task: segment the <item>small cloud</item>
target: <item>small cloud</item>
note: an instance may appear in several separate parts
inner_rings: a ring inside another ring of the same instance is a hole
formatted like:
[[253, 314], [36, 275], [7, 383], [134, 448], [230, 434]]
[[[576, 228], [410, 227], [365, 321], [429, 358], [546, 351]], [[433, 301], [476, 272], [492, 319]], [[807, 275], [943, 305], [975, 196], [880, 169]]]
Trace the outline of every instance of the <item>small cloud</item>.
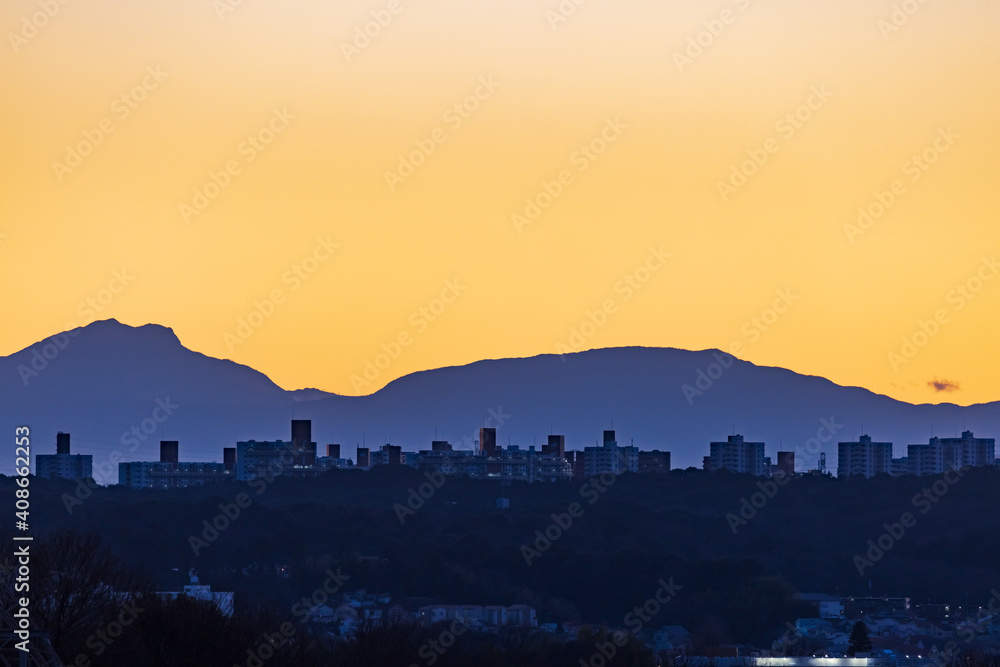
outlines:
[[928, 382], [927, 385], [937, 392], [950, 392], [960, 390], [960, 384], [946, 380], [940, 380], [936, 378], [933, 380]]

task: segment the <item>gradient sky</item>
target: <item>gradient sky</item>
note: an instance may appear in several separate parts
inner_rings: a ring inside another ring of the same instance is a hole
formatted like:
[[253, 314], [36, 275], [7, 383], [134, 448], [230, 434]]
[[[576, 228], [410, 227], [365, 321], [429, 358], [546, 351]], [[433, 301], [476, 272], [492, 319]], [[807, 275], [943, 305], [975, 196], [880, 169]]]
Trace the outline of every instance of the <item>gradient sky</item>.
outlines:
[[[588, 0], [557, 23], [558, 0], [403, 0], [386, 2], [266, 0], [70, 1], [47, 18], [36, 1], [10, 0], [2, 4], [0, 200], [0, 354], [10, 354], [56, 332], [97, 319], [166, 324], [192, 349], [254, 366], [286, 388], [314, 387], [344, 394], [365, 394], [408, 372], [483, 359], [626, 345], [729, 349], [741, 342], [740, 358], [861, 386], [911, 402], [974, 403], [1000, 399], [996, 346], [1000, 327], [1000, 278], [987, 260], [1000, 255], [1000, 4], [996, 0], [850, 1], [742, 0]], [[445, 140], [393, 191], [384, 175], [436, 131]], [[181, 211], [230, 162], [236, 173], [200, 213]], [[511, 219], [561, 177], [563, 192], [528, 226]], [[238, 324], [277, 289], [283, 300], [237, 343]], [[764, 153], [768, 159], [724, 197], [718, 185], [746, 160]], [[348, 60], [344, 49], [374, 16], [392, 19]], [[361, 384], [366, 364], [401, 336], [410, 343]], [[319, 248], [319, 237], [339, 246], [314, 264], [306, 281], [293, 272]], [[890, 205], [864, 229], [856, 227], [859, 207], [878, 209], [877, 193]], [[570, 335], [607, 301], [614, 311], [578, 338]], [[103, 134], [77, 167], [67, 168], [67, 151]], [[603, 134], [613, 140], [592, 160], [579, 151]], [[657, 271], [644, 272], [652, 249], [671, 255]], [[478, 90], [466, 119], [448, 112]], [[781, 292], [793, 298], [782, 314], [768, 312]], [[259, 133], [274, 140], [258, 151], [245, 141]], [[649, 278], [636, 290], [620, 280]]]

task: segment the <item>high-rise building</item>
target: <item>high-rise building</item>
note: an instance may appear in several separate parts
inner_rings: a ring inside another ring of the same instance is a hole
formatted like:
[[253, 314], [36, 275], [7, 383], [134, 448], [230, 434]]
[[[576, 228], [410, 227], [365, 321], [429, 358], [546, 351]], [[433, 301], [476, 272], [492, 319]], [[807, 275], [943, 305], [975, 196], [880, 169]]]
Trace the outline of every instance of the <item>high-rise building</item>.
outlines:
[[235, 472], [236, 464], [236, 447], [225, 447], [223, 450], [223, 457], [224, 469], [229, 472]]
[[70, 453], [70, 433], [58, 432], [56, 440], [56, 455], [36, 455], [35, 466], [35, 475], [40, 478], [84, 479], [93, 479], [92, 467], [92, 455], [74, 455]]
[[364, 447], [357, 447], [356, 454], [357, 461], [356, 466], [363, 468], [367, 468], [371, 466], [370, 448]]
[[160, 462], [165, 463], [179, 463], [179, 441], [160, 441]]
[[546, 455], [555, 456], [564, 458], [566, 453], [565, 448], [565, 435], [549, 435], [548, 438], [547, 445], [543, 445], [542, 453]]
[[614, 430], [604, 430], [603, 446], [586, 447], [583, 451], [585, 476], [592, 477], [603, 473], [622, 474], [626, 472], [638, 472], [639, 467], [638, 448], [633, 446], [619, 447], [616, 440]]
[[765, 442], [746, 442], [741, 434], [728, 436], [726, 442], [710, 442], [709, 470], [715, 471], [726, 470], [736, 473], [749, 474], [760, 477], [766, 476], [770, 473], [765, 457]]
[[381, 449], [370, 453], [370, 462], [371, 466], [386, 465], [401, 465], [406, 463], [406, 459], [401, 447], [397, 445], [385, 444]]
[[795, 474], [795, 452], [783, 452], [779, 451], [777, 454], [777, 464], [776, 469], [782, 471], [786, 476], [791, 477]]
[[893, 446], [891, 442], [873, 442], [870, 436], [862, 435], [857, 442], [838, 442], [838, 477], [847, 478], [857, 476], [869, 478], [879, 474], [891, 474], [893, 469], [892, 462]]
[[293, 458], [292, 467], [306, 467], [315, 465], [316, 457], [316, 443], [312, 442], [311, 431], [311, 420], [291, 420], [291, 444], [290, 453]]
[[489, 457], [496, 456], [496, 428], [482, 427], [479, 432], [480, 453]]
[[940, 474], [947, 470], [965, 467], [977, 467], [995, 464], [995, 438], [975, 438], [973, 433], [967, 430], [963, 432], [961, 437], [949, 438], [932, 437], [927, 445], [908, 445], [908, 471], [917, 476]]

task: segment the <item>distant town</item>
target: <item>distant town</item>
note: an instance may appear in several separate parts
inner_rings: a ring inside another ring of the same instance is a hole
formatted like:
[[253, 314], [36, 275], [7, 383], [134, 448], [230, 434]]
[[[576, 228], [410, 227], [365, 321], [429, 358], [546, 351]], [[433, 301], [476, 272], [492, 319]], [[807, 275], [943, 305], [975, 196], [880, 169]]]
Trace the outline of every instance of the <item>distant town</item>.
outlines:
[[[159, 461], [118, 461], [118, 485], [139, 489], [170, 489], [238, 481], [243, 482], [280, 477], [311, 478], [331, 469], [367, 470], [379, 466], [408, 466], [432, 472], [508, 482], [545, 482], [629, 473], [653, 474], [671, 471], [671, 453], [659, 450], [645, 451], [634, 445], [619, 445], [614, 429], [603, 431], [603, 444], [567, 451], [565, 435], [549, 435], [542, 448], [497, 445], [497, 428], [481, 428], [473, 449], [455, 449], [449, 441], [433, 440], [430, 449], [407, 453], [398, 445], [386, 444], [375, 450], [358, 445], [355, 460], [343, 457], [340, 444], [325, 444], [325, 455], [319, 455], [317, 443], [312, 441], [312, 420], [292, 420], [290, 441], [237, 441], [234, 447], [223, 447], [222, 463], [180, 461], [180, 441], [161, 441]], [[861, 435], [856, 442], [838, 442], [837, 477], [842, 478], [870, 478], [881, 474], [927, 476], [965, 468], [997, 465], [994, 438], [978, 438], [968, 429], [958, 437], [931, 437], [927, 444], [908, 444], [906, 457], [893, 458], [893, 442], [874, 442], [869, 435]], [[809, 457], [818, 462], [813, 469], [797, 471], [795, 451], [777, 451], [775, 461], [765, 454], [765, 442], [747, 442], [742, 435], [734, 434], [721, 441], [709, 443], [709, 454], [703, 458], [703, 470], [763, 476], [828, 475], [825, 453]], [[41, 478], [93, 479], [93, 455], [71, 453], [71, 433], [57, 433], [55, 454], [37, 454], [34, 474]]]

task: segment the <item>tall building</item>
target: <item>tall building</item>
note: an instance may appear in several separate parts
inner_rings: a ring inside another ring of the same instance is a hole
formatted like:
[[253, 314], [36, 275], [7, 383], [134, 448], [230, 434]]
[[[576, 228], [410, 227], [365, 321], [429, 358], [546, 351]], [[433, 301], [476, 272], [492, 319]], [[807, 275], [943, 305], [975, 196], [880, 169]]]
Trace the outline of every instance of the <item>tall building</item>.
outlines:
[[542, 452], [544, 455], [555, 456], [564, 458], [566, 453], [565, 448], [565, 435], [548, 435], [547, 445], [543, 446]]
[[995, 438], [975, 438], [971, 431], [964, 431], [961, 437], [949, 438], [932, 437], [927, 445], [908, 445], [908, 472], [917, 476], [940, 474], [947, 470], [965, 467], [978, 467], [995, 464]]
[[777, 454], [777, 464], [776, 469], [782, 471], [786, 476], [791, 477], [795, 475], [795, 453], [786, 451], [785, 452], [779, 451]]
[[370, 453], [370, 466], [387, 465], [401, 465], [406, 463], [405, 455], [402, 451], [401, 446], [388, 444], [385, 444], [381, 449]]
[[356, 454], [357, 461], [356, 466], [363, 468], [369, 468], [371, 464], [370, 448], [364, 447], [357, 447]]
[[491, 457], [496, 455], [496, 428], [489, 428], [485, 427], [480, 429], [479, 434], [479, 440], [480, 446], [479, 453]]
[[236, 447], [225, 447], [223, 450], [223, 457], [224, 469], [228, 472], [235, 472], [236, 462]]
[[312, 442], [311, 431], [311, 420], [292, 420], [291, 425], [291, 442], [290, 453], [293, 457], [292, 463], [293, 467], [306, 467], [315, 465], [317, 444]]
[[873, 442], [869, 435], [861, 435], [858, 442], [838, 442], [838, 477], [847, 478], [857, 476], [871, 478], [878, 474], [891, 474], [893, 469], [892, 461], [893, 447], [892, 442]]
[[715, 471], [726, 470], [736, 473], [749, 474], [760, 477], [766, 476], [770, 473], [765, 457], [765, 442], [746, 442], [741, 434], [728, 436], [726, 442], [710, 442], [709, 470]]
[[74, 455], [70, 453], [70, 433], [58, 432], [56, 443], [56, 455], [36, 455], [35, 466], [35, 476], [42, 478], [58, 478], [74, 480], [79, 479], [92, 479], [92, 455]]
[[179, 463], [179, 441], [160, 441], [160, 462], [167, 463]]
[[587, 447], [583, 451], [585, 476], [592, 477], [604, 473], [621, 474], [627, 472], [638, 472], [639, 466], [638, 448], [633, 446], [619, 447], [615, 438], [615, 430], [605, 430], [603, 446]]
[[311, 438], [311, 420], [291, 420], [291, 441], [265, 441], [259, 442], [254, 440], [237, 442], [236, 464], [237, 480], [248, 481], [259, 478], [269, 479], [276, 476], [305, 478], [318, 476], [323, 470], [317, 463], [316, 444]]

